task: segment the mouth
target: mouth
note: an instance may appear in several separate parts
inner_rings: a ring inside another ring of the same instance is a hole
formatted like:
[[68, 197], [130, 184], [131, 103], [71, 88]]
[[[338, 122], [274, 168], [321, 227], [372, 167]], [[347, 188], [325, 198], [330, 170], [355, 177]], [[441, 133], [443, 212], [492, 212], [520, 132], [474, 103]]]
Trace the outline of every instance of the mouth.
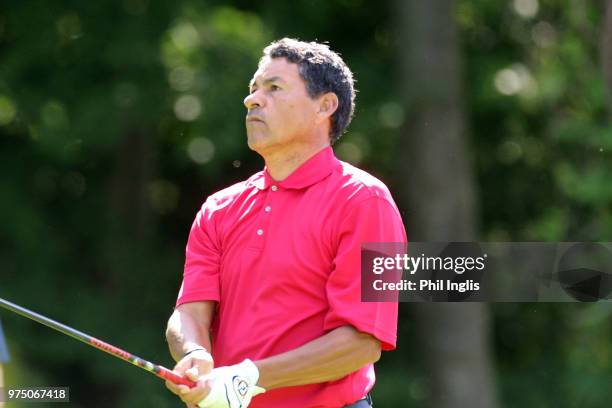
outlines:
[[254, 115], [250, 115], [246, 117], [246, 122], [249, 123], [258, 123], [256, 122], [264, 123], [263, 119], [261, 117]]

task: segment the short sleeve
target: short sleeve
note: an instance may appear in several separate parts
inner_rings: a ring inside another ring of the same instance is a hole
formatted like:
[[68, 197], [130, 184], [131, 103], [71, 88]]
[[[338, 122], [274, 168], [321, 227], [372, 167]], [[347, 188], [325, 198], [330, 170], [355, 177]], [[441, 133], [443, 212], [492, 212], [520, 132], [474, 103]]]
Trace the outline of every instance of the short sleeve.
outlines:
[[9, 362], [9, 355], [1, 323], [0, 324], [0, 364]]
[[219, 276], [221, 253], [218, 243], [214, 217], [214, 208], [209, 198], [204, 204], [196, 216], [191, 228], [186, 248], [185, 262], [182, 285], [177, 299], [176, 306], [189, 302], [204, 301], [220, 301], [220, 291]]
[[354, 326], [357, 330], [370, 334], [380, 340], [383, 350], [392, 350], [396, 347], [398, 306], [397, 302], [361, 302], [361, 245], [365, 243], [382, 242], [407, 242], [406, 233], [399, 213], [394, 204], [384, 197], [377, 196], [367, 198], [354, 206], [343, 220], [338, 232], [338, 245], [333, 267], [326, 286], [329, 308], [324, 324], [324, 330], [330, 330], [347, 324]]

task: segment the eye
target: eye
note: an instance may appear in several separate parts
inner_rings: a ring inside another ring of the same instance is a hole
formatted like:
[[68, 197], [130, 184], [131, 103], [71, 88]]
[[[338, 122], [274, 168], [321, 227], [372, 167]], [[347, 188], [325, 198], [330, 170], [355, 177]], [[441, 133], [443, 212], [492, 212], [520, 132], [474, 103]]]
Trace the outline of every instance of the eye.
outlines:
[[276, 91], [282, 89], [278, 86], [273, 84], [273, 85], [270, 86], [270, 90], [272, 91]]

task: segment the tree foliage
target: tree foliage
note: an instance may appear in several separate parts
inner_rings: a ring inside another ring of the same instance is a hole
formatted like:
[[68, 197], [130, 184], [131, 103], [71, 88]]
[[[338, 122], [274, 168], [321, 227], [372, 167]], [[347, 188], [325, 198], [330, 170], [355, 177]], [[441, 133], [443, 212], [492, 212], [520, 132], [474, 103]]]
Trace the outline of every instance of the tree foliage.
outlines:
[[[263, 47], [276, 37], [289, 36], [327, 41], [346, 58], [358, 81], [357, 117], [335, 150], [342, 158], [361, 166], [387, 181], [393, 191], [401, 190], [411, 175], [399, 173], [396, 154], [401, 127], [408, 118], [400, 99], [397, 50], [401, 47], [392, 25], [396, 3], [356, 1], [201, 1], [127, 0], [103, 2], [25, 0], [4, 2], [0, 14], [0, 260], [0, 295], [166, 366], [172, 365], [162, 334], [180, 283], [185, 241], [193, 216], [207, 194], [242, 179], [261, 167], [263, 162], [245, 146], [243, 99]], [[465, 111], [468, 117], [469, 154], [474, 163], [481, 206], [481, 239], [495, 241], [530, 240], [609, 241], [612, 228], [612, 107], [606, 96], [601, 56], [604, 1], [575, 0], [519, 0], [501, 2], [457, 0], [456, 11], [464, 64]], [[495, 356], [502, 406], [602, 407], [609, 401], [611, 309], [604, 305], [494, 305], [493, 310]], [[181, 406], [157, 379], [28, 321], [3, 314], [3, 322], [14, 359], [8, 369], [9, 385], [70, 385], [73, 407]], [[400, 349], [381, 361], [376, 392], [377, 406], [421, 406], [431, 387], [421, 371], [410, 319], [400, 322]], [[405, 218], [411, 210], [399, 202]]]

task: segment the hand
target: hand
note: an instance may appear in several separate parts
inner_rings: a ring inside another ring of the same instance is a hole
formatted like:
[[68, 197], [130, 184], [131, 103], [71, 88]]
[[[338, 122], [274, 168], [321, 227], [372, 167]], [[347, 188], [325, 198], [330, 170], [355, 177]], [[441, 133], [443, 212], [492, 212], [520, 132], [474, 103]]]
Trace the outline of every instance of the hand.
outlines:
[[247, 408], [253, 396], [264, 392], [266, 390], [256, 385], [259, 378], [259, 371], [256, 365], [250, 360], [246, 359], [242, 363], [235, 365], [222, 367], [214, 369], [209, 377], [212, 381], [212, 388], [207, 396], [197, 405], [201, 408]]
[[182, 375], [197, 383], [192, 389], [185, 385], [178, 385], [166, 380], [166, 387], [190, 407], [195, 408], [198, 402], [205, 398], [209, 393], [212, 387], [211, 381], [206, 376], [212, 373], [213, 367], [213, 360], [211, 355], [206, 350], [202, 349], [191, 352], [177, 363], [173, 370], [177, 374]]

